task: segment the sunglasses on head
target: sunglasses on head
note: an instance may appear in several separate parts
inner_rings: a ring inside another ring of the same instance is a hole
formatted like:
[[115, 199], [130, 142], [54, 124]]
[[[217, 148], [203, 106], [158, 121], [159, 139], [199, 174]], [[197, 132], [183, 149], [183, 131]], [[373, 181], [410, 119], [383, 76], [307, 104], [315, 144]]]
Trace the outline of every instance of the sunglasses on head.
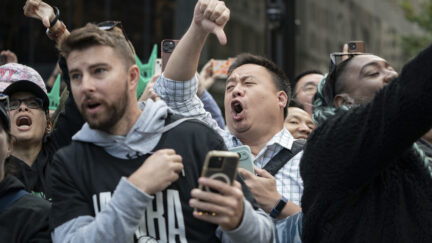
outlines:
[[110, 21], [104, 21], [97, 24], [96, 24], [100, 30], [109, 31], [113, 30], [116, 27], [120, 29], [129, 46], [132, 51], [133, 54], [134, 52], [135, 54], [134, 49], [130, 40], [127, 36], [123, 28], [121, 21], [114, 21], [108, 20]]

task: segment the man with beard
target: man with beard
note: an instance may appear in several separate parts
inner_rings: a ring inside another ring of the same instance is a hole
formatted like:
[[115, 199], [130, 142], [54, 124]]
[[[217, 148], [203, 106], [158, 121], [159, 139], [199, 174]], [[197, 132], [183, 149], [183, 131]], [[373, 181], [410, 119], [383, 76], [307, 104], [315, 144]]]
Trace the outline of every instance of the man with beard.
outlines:
[[[278, 217], [287, 200], [294, 202], [286, 209], [291, 213], [283, 214], [286, 216], [299, 210], [295, 204], [299, 205], [303, 189], [303, 184], [299, 172], [299, 164], [302, 152], [296, 153], [302, 149], [302, 144], [296, 142], [284, 125], [290, 94], [289, 82], [285, 74], [272, 62], [266, 58], [247, 54], [239, 55], [229, 69], [224, 99], [226, 124], [228, 129], [220, 129], [209, 113], [204, 110], [202, 103], [196, 95], [197, 81], [195, 74], [198, 64], [200, 53], [209, 33], [214, 33], [222, 44], [226, 44], [227, 39], [223, 29], [225, 22], [218, 21], [220, 16], [206, 12], [202, 14], [200, 10], [210, 6], [222, 7], [224, 1], [204, 1], [195, 9], [194, 18], [189, 28], [173, 52], [167, 64], [165, 71], [155, 85], [155, 91], [171, 108], [182, 115], [199, 118], [207, 123], [222, 136], [228, 148], [232, 148], [248, 144], [254, 158], [254, 163], [257, 167], [272, 170], [276, 180], [276, 185], [267, 182], [275, 179], [266, 177], [258, 177], [247, 171], [240, 169], [239, 171], [259, 204], [265, 211], [270, 212], [275, 209], [271, 216]], [[201, 21], [207, 18], [212, 21]], [[258, 168], [257, 173], [262, 174]]]
[[[265, 214], [254, 210], [249, 202], [244, 199], [240, 184], [235, 181], [233, 187], [220, 181], [199, 177], [207, 151], [226, 149], [223, 141], [212, 129], [198, 121], [187, 119], [177, 119], [162, 100], [154, 101], [149, 99], [144, 103], [137, 103], [136, 88], [140, 72], [135, 63], [135, 50], [114, 21], [111, 27], [107, 22], [103, 28], [90, 24], [74, 31], [60, 43], [60, 49], [67, 62], [73, 95], [78, 108], [87, 123], [74, 137], [71, 145], [57, 152], [52, 172], [53, 188], [53, 199], [51, 221], [53, 242], [135, 242], [139, 241], [186, 242], [252, 241], [271, 242], [273, 238], [273, 224]], [[199, 183], [220, 193], [209, 192], [196, 189]], [[194, 213], [193, 207], [216, 213], [211, 215]], [[225, 8], [201, 10], [223, 13]], [[225, 22], [230, 16], [224, 15]]]

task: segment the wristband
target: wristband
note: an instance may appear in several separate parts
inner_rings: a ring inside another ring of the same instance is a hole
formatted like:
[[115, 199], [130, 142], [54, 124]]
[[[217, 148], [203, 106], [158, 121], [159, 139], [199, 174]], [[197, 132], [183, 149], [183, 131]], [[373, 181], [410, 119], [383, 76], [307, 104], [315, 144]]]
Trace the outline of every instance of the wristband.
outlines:
[[46, 31], [47, 36], [52, 40], [57, 40], [59, 36], [63, 35], [64, 31], [65, 33], [66, 27], [63, 22], [60, 21], [61, 25], [60, 27], [53, 31], [48, 28]]
[[54, 7], [55, 14], [55, 18], [50, 22], [50, 26], [49, 28], [53, 27], [56, 23], [58, 20], [60, 12], [58, 8], [59, 7], [54, 6], [53, 9]]
[[283, 195], [280, 200], [278, 202], [274, 207], [270, 213], [270, 216], [275, 219], [279, 216], [280, 212], [282, 211], [285, 206], [287, 202], [287, 200]]

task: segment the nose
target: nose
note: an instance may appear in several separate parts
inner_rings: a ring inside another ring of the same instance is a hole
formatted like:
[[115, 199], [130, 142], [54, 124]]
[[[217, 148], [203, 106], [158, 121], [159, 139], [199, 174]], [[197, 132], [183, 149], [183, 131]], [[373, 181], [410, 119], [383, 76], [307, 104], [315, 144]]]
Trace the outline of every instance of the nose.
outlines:
[[234, 98], [238, 96], [243, 96], [244, 94], [244, 90], [241, 86], [241, 84], [236, 84], [233, 88], [232, 93], [232, 97]]
[[384, 80], [383, 80], [385, 85], [389, 84], [391, 81], [397, 77], [398, 77], [398, 73], [396, 71], [392, 70], [388, 70], [385, 75]]
[[307, 126], [306, 124], [302, 123], [299, 128], [299, 132], [303, 133], [307, 135], [309, 135], [311, 133], [312, 129]]
[[28, 111], [28, 108], [26, 104], [24, 103], [26, 102], [21, 101], [19, 107], [18, 106], [18, 111], [25, 111], [23, 110]]
[[94, 80], [93, 82], [92, 78], [88, 76], [90, 75], [85, 75], [84, 73], [80, 84], [81, 88], [80, 86], [81, 91], [86, 92], [93, 92], [95, 89]]

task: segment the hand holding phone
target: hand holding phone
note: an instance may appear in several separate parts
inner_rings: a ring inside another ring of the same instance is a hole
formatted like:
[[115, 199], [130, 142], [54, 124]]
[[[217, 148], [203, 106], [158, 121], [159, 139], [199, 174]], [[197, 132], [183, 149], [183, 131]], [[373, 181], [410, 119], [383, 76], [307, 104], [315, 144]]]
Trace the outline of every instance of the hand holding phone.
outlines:
[[161, 44], [161, 50], [162, 68], [162, 72], [164, 71], [170, 57], [176, 46], [179, 41], [180, 40], [164, 39]]
[[351, 53], [363, 53], [365, 52], [365, 48], [364, 41], [349, 41], [348, 44], [348, 52]]
[[254, 174], [255, 174], [254, 168], [253, 157], [251, 153], [250, 147], [246, 145], [241, 145], [243, 146], [240, 146], [230, 149], [231, 152], [235, 152], [239, 154], [240, 155], [239, 164], [238, 168], [243, 168]]
[[[201, 177], [205, 177], [216, 180], [221, 181], [231, 186], [236, 177], [237, 173], [237, 169], [240, 157], [238, 153], [226, 151], [214, 151], [209, 152], [206, 157], [204, 165], [202, 170]], [[200, 184], [198, 189], [205, 191], [215, 193], [219, 193], [218, 191], [211, 188], [207, 186]], [[212, 215], [215, 213], [202, 210], [195, 208], [195, 210], [201, 215], [205, 214], [208, 215]]]

